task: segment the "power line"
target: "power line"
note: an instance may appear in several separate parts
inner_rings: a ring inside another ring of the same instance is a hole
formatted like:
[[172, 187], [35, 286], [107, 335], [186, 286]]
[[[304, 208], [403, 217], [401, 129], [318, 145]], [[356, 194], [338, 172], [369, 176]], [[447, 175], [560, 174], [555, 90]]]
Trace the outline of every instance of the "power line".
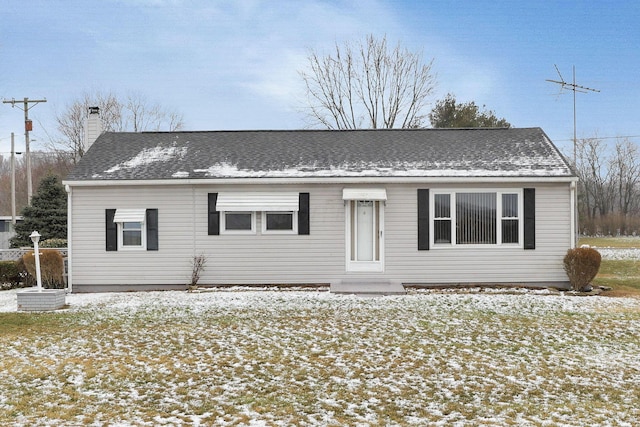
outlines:
[[[611, 139], [632, 138], [640, 138], [640, 135], [620, 135], [618, 136], [607, 136], [601, 137], [603, 136], [598, 136], [583, 138], [584, 139], [598, 139], [602, 140]], [[554, 139], [554, 142], [572, 141], [575, 139]]]

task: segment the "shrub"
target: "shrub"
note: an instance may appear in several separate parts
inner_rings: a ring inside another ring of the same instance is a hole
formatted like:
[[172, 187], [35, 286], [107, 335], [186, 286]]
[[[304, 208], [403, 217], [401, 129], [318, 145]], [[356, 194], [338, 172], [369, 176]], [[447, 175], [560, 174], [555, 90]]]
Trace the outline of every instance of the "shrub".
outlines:
[[67, 246], [67, 239], [55, 238], [51, 238], [53, 239], [47, 239], [40, 243], [39, 247], [42, 248], [66, 248]]
[[206, 258], [204, 254], [193, 256], [192, 263], [192, 267], [191, 282], [188, 286], [188, 290], [192, 290], [196, 288], [201, 275], [205, 267], [206, 262]]
[[[63, 256], [56, 250], [46, 249], [40, 251], [40, 265], [42, 284], [43, 288], [60, 289], [64, 288], [64, 284], [63, 277], [64, 271]], [[34, 252], [31, 251], [23, 255], [22, 259], [27, 272], [34, 282], [36, 277]]]
[[588, 247], [582, 247], [568, 250], [564, 258], [564, 269], [568, 276], [573, 290], [579, 291], [586, 290], [587, 287], [596, 276], [600, 267], [601, 259], [600, 253], [595, 249]]
[[20, 285], [21, 279], [19, 267], [16, 261], [0, 261], [0, 289], [12, 289], [17, 287]]
[[28, 272], [26, 266], [24, 262], [23, 257], [22, 257], [15, 261], [20, 279], [22, 283], [22, 286], [27, 287], [31, 287], [37, 285], [35, 276], [32, 277]]

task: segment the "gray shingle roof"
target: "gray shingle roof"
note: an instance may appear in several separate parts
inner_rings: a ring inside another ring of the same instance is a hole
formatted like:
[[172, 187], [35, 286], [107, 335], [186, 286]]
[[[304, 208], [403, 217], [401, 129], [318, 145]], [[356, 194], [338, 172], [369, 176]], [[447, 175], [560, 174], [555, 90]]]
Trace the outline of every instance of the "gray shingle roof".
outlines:
[[568, 163], [540, 128], [494, 129], [349, 130], [241, 131], [110, 133], [102, 134], [68, 176], [66, 181], [103, 180], [143, 180], [224, 178], [301, 177], [569, 177], [573, 175]]

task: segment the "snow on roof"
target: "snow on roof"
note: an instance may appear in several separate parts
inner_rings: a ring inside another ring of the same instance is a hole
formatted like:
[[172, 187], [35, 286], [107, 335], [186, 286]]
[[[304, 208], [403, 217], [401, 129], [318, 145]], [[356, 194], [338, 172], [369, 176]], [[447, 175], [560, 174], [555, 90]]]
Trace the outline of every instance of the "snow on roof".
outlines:
[[156, 146], [158, 147], [146, 148], [139, 152], [137, 155], [130, 159], [120, 163], [103, 172], [108, 174], [113, 173], [122, 169], [133, 169], [156, 162], [167, 162], [172, 160], [177, 157], [185, 155], [187, 151], [186, 147], [164, 147]]
[[[551, 173], [559, 175], [566, 173], [566, 169], [562, 168], [553, 169], [545, 168], [530, 168], [526, 163], [515, 160], [509, 164], [519, 164], [523, 167], [516, 170], [494, 169], [476, 169], [462, 163], [449, 162], [445, 163], [427, 164], [418, 162], [397, 164], [390, 167], [378, 167], [374, 164], [359, 163], [353, 164], [343, 164], [326, 168], [319, 168], [312, 165], [301, 165], [294, 168], [288, 168], [276, 170], [259, 170], [239, 169], [237, 165], [232, 165], [225, 162], [215, 164], [205, 169], [194, 169], [193, 172], [212, 178], [274, 178], [331, 177], [488, 177], [547, 176]], [[174, 177], [186, 177], [183, 175], [177, 176], [174, 173]]]
[[568, 163], [540, 128], [500, 129], [453, 129], [314, 131], [229, 131], [203, 132], [105, 133], [97, 140], [66, 180], [112, 180], [252, 178], [332, 177], [574, 177], [573, 173]]

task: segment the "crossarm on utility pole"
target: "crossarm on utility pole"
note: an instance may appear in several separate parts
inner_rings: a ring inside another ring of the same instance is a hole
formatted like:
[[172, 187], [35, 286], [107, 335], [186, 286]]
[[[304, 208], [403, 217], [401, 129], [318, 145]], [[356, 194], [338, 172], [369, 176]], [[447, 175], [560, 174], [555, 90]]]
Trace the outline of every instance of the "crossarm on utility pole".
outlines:
[[[34, 100], [26, 97], [22, 100], [23, 108], [17, 105], [18, 108], [24, 111], [25, 129], [25, 151], [26, 157], [27, 179], [28, 205], [30, 204], [33, 191], [32, 181], [31, 162], [30, 150], [29, 133], [31, 129], [28, 114], [29, 110], [39, 103], [46, 102], [46, 99], [38, 99]], [[11, 104], [12, 108], [17, 106], [15, 104], [21, 102], [14, 99], [10, 100], [3, 100], [3, 104]], [[34, 104], [30, 106], [29, 104]]]

